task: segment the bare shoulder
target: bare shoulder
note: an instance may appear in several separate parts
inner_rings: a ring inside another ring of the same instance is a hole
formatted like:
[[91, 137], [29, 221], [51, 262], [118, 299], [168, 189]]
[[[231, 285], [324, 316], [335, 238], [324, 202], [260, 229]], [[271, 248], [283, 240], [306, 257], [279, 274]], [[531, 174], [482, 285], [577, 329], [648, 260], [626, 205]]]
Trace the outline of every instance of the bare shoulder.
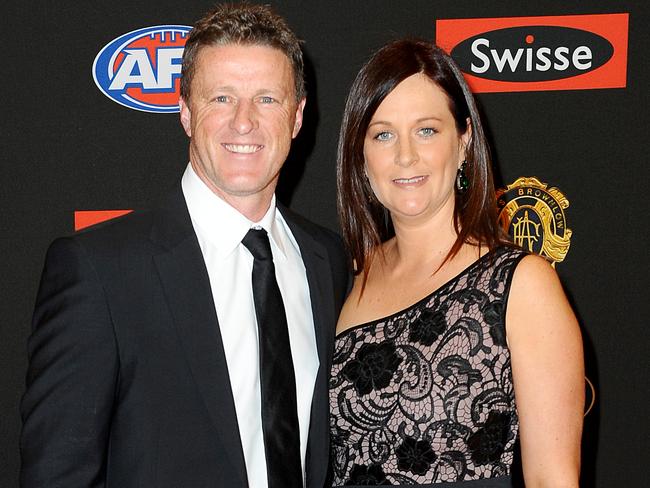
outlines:
[[511, 339], [524, 330], [531, 332], [531, 328], [537, 326], [544, 330], [559, 328], [577, 329], [577, 323], [574, 315], [556, 271], [546, 259], [536, 255], [528, 255], [521, 260], [514, 272], [508, 303], [506, 319], [506, 326], [507, 332]]
[[510, 293], [508, 308], [515, 309], [519, 306], [537, 308], [566, 302], [566, 297], [561, 283], [557, 273], [547, 260], [537, 255], [532, 254], [524, 257], [518, 264], [514, 272]]
[[555, 270], [547, 260], [540, 256], [533, 254], [529, 254], [522, 258], [515, 271], [513, 278], [513, 288], [537, 288], [547, 286], [561, 285], [557, 274]]

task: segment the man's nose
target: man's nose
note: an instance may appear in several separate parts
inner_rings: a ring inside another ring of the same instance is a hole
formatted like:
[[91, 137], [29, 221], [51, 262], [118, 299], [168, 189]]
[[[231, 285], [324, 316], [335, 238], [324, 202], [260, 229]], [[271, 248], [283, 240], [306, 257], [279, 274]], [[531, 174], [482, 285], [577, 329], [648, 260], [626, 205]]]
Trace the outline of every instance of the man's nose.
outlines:
[[239, 100], [236, 105], [235, 112], [230, 125], [233, 130], [240, 134], [246, 134], [258, 127], [257, 126], [256, 108], [253, 102], [245, 100]]

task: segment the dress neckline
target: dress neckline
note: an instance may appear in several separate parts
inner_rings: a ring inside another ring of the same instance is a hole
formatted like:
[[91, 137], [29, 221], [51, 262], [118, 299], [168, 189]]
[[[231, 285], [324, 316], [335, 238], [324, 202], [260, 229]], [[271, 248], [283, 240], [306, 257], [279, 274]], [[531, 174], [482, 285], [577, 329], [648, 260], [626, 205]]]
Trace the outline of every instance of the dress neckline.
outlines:
[[423, 302], [427, 301], [442, 290], [466, 274], [475, 267], [482, 263], [487, 257], [492, 255], [505, 246], [497, 246], [483, 255], [471, 263], [458, 273], [420, 299], [408, 306], [402, 309], [387, 315], [365, 322], [351, 326], [340, 332], [335, 335], [335, 340], [337, 340], [348, 332], [372, 325], [385, 321], [396, 316], [412, 309], [418, 306]]

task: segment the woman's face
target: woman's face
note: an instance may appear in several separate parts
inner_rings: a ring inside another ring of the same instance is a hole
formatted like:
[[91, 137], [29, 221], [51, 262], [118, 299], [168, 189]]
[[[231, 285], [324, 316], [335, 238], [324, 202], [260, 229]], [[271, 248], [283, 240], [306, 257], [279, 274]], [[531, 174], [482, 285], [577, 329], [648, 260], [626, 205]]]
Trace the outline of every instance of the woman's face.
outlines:
[[465, 149], [470, 133], [469, 128], [464, 135], [459, 134], [445, 93], [424, 74], [415, 74], [398, 84], [379, 105], [369, 124], [364, 142], [364, 153], [367, 176], [376, 197], [390, 212], [395, 223], [401, 220], [425, 220], [433, 218], [452, 218], [454, 206], [454, 188], [457, 171], [464, 158]]

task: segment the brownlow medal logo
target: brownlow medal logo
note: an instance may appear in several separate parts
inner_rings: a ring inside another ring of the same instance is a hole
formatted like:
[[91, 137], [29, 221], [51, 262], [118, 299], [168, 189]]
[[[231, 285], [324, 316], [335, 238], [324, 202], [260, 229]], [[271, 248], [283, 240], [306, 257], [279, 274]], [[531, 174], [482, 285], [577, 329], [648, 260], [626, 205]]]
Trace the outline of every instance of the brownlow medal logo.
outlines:
[[500, 223], [516, 244], [529, 251], [546, 257], [553, 265], [564, 260], [569, 250], [572, 231], [566, 226], [566, 218], [564, 210], [569, 207], [569, 202], [558, 188], [550, 187], [535, 177], [520, 177], [505, 189], [497, 191], [497, 200], [500, 211], [499, 216]]

